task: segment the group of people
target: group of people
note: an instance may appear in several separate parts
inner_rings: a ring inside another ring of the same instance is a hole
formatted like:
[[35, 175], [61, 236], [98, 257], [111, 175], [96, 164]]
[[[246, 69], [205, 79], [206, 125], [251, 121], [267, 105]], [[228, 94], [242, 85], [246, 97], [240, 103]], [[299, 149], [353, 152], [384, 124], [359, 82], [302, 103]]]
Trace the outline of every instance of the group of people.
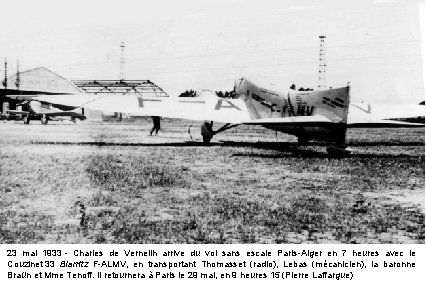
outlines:
[[[305, 88], [301, 87], [297, 90], [300, 91], [313, 91], [313, 89], [309, 88]], [[296, 90], [296, 85], [294, 84], [293, 83], [290, 87], [291, 90]]]
[[235, 96], [235, 92], [233, 91], [228, 91], [230, 92], [226, 91], [224, 92], [220, 91], [217, 91], [215, 92], [218, 97], [227, 98], [233, 98]]
[[179, 97], [196, 97], [196, 91], [195, 91], [191, 89], [192, 90], [187, 90], [179, 95]]
[[[219, 91], [215, 91], [215, 93], [218, 97], [227, 98], [232, 98], [235, 96], [235, 92], [233, 91], [224, 91], [226, 92]], [[179, 95], [179, 97], [195, 97], [197, 96], [197, 92], [191, 89], [189, 90], [187, 90]]]

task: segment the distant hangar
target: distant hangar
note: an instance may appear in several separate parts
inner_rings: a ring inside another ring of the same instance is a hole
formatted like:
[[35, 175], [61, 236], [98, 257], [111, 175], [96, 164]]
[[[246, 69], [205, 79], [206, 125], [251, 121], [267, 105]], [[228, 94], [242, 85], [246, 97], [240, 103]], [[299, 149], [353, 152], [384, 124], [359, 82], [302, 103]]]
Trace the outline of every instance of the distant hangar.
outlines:
[[41, 67], [17, 73], [4, 79], [0, 93], [3, 97], [7, 97], [13, 99], [23, 100], [36, 95], [43, 94], [62, 94], [66, 93], [71, 94], [82, 94], [81, 90], [73, 83], [69, 80], [44, 67]]
[[[69, 94], [95, 94], [138, 95], [146, 97], [150, 97], [159, 96], [163, 97], [168, 96], [161, 88], [149, 80], [79, 80], [71, 81], [44, 67], [40, 67], [16, 73], [4, 79], [0, 87], [0, 103], [1, 113], [4, 114], [7, 109], [17, 109], [17, 105], [20, 101], [27, 100], [34, 96], [42, 94], [46, 95]], [[93, 119], [101, 119], [103, 115], [96, 112], [88, 112], [87, 115]]]

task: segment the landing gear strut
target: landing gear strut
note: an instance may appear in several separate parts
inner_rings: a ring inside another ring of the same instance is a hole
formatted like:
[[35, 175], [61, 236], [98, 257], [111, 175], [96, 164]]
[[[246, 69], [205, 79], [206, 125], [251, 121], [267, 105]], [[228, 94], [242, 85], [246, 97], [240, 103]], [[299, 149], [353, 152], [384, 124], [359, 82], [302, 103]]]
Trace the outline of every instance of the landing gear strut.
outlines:
[[217, 130], [215, 132], [213, 129], [213, 121], [209, 122], [205, 121], [201, 126], [201, 134], [203, 138], [203, 142], [206, 144], [210, 143], [210, 142], [214, 135], [215, 135], [226, 130], [230, 129], [239, 125], [240, 124], [229, 124], [231, 123], [226, 124]]
[[29, 124], [30, 123], [30, 119], [29, 116], [24, 116], [23, 120], [24, 124]]
[[343, 125], [338, 125], [338, 123], [330, 134], [330, 139], [328, 140], [332, 143], [326, 148], [328, 154], [331, 156], [338, 157], [345, 157], [350, 155], [352, 151], [350, 148], [347, 148], [346, 143], [346, 136], [347, 128]]
[[44, 125], [48, 123], [48, 117], [47, 119], [46, 115], [43, 115], [41, 119], [41, 123]]
[[203, 138], [203, 141], [205, 144], [209, 144], [211, 140], [215, 133], [214, 132], [212, 128], [213, 124], [213, 122], [209, 123], [210, 122], [204, 122], [201, 126], [201, 134]]

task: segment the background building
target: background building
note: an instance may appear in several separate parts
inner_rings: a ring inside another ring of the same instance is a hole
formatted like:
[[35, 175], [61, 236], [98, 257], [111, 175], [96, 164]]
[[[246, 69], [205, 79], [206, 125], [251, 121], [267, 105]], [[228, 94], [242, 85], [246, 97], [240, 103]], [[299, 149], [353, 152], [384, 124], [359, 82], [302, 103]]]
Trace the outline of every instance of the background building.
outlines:
[[30, 99], [31, 97], [42, 94], [82, 94], [81, 90], [77, 87], [69, 80], [44, 67], [41, 67], [17, 73], [4, 79], [1, 85], [0, 92], [1, 111], [2, 115], [5, 115], [7, 109], [16, 109], [16, 104], [24, 100]]
[[[1, 114], [5, 115], [7, 109], [17, 109], [17, 104], [22, 101], [27, 100], [34, 96], [40, 95], [77, 94], [96, 94], [103, 95], [107, 94], [116, 95], [138, 95], [146, 97], [161, 96], [168, 96], [161, 88], [149, 80], [79, 80], [71, 81], [44, 67], [37, 68], [17, 73], [4, 79], [0, 90]], [[99, 111], [86, 110], [85, 114], [89, 120], [102, 120], [105, 115], [109, 116], [114, 114], [105, 114]]]

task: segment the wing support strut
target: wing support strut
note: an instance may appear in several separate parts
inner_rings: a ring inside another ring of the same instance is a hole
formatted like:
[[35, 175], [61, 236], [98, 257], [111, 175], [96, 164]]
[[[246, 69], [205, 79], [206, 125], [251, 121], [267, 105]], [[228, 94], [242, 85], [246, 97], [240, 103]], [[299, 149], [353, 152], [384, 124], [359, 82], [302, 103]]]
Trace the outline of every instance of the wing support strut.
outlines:
[[226, 124], [217, 130], [212, 132], [214, 133], [214, 135], [221, 132], [231, 129], [240, 125], [241, 124], [234, 124], [228, 123]]
[[203, 138], [203, 142], [207, 144], [208, 144], [213, 137], [215, 135], [219, 133], [230, 129], [240, 125], [241, 124], [229, 124], [231, 123], [226, 124], [217, 130], [215, 132], [213, 129], [213, 122], [204, 122], [201, 126], [201, 134]]

